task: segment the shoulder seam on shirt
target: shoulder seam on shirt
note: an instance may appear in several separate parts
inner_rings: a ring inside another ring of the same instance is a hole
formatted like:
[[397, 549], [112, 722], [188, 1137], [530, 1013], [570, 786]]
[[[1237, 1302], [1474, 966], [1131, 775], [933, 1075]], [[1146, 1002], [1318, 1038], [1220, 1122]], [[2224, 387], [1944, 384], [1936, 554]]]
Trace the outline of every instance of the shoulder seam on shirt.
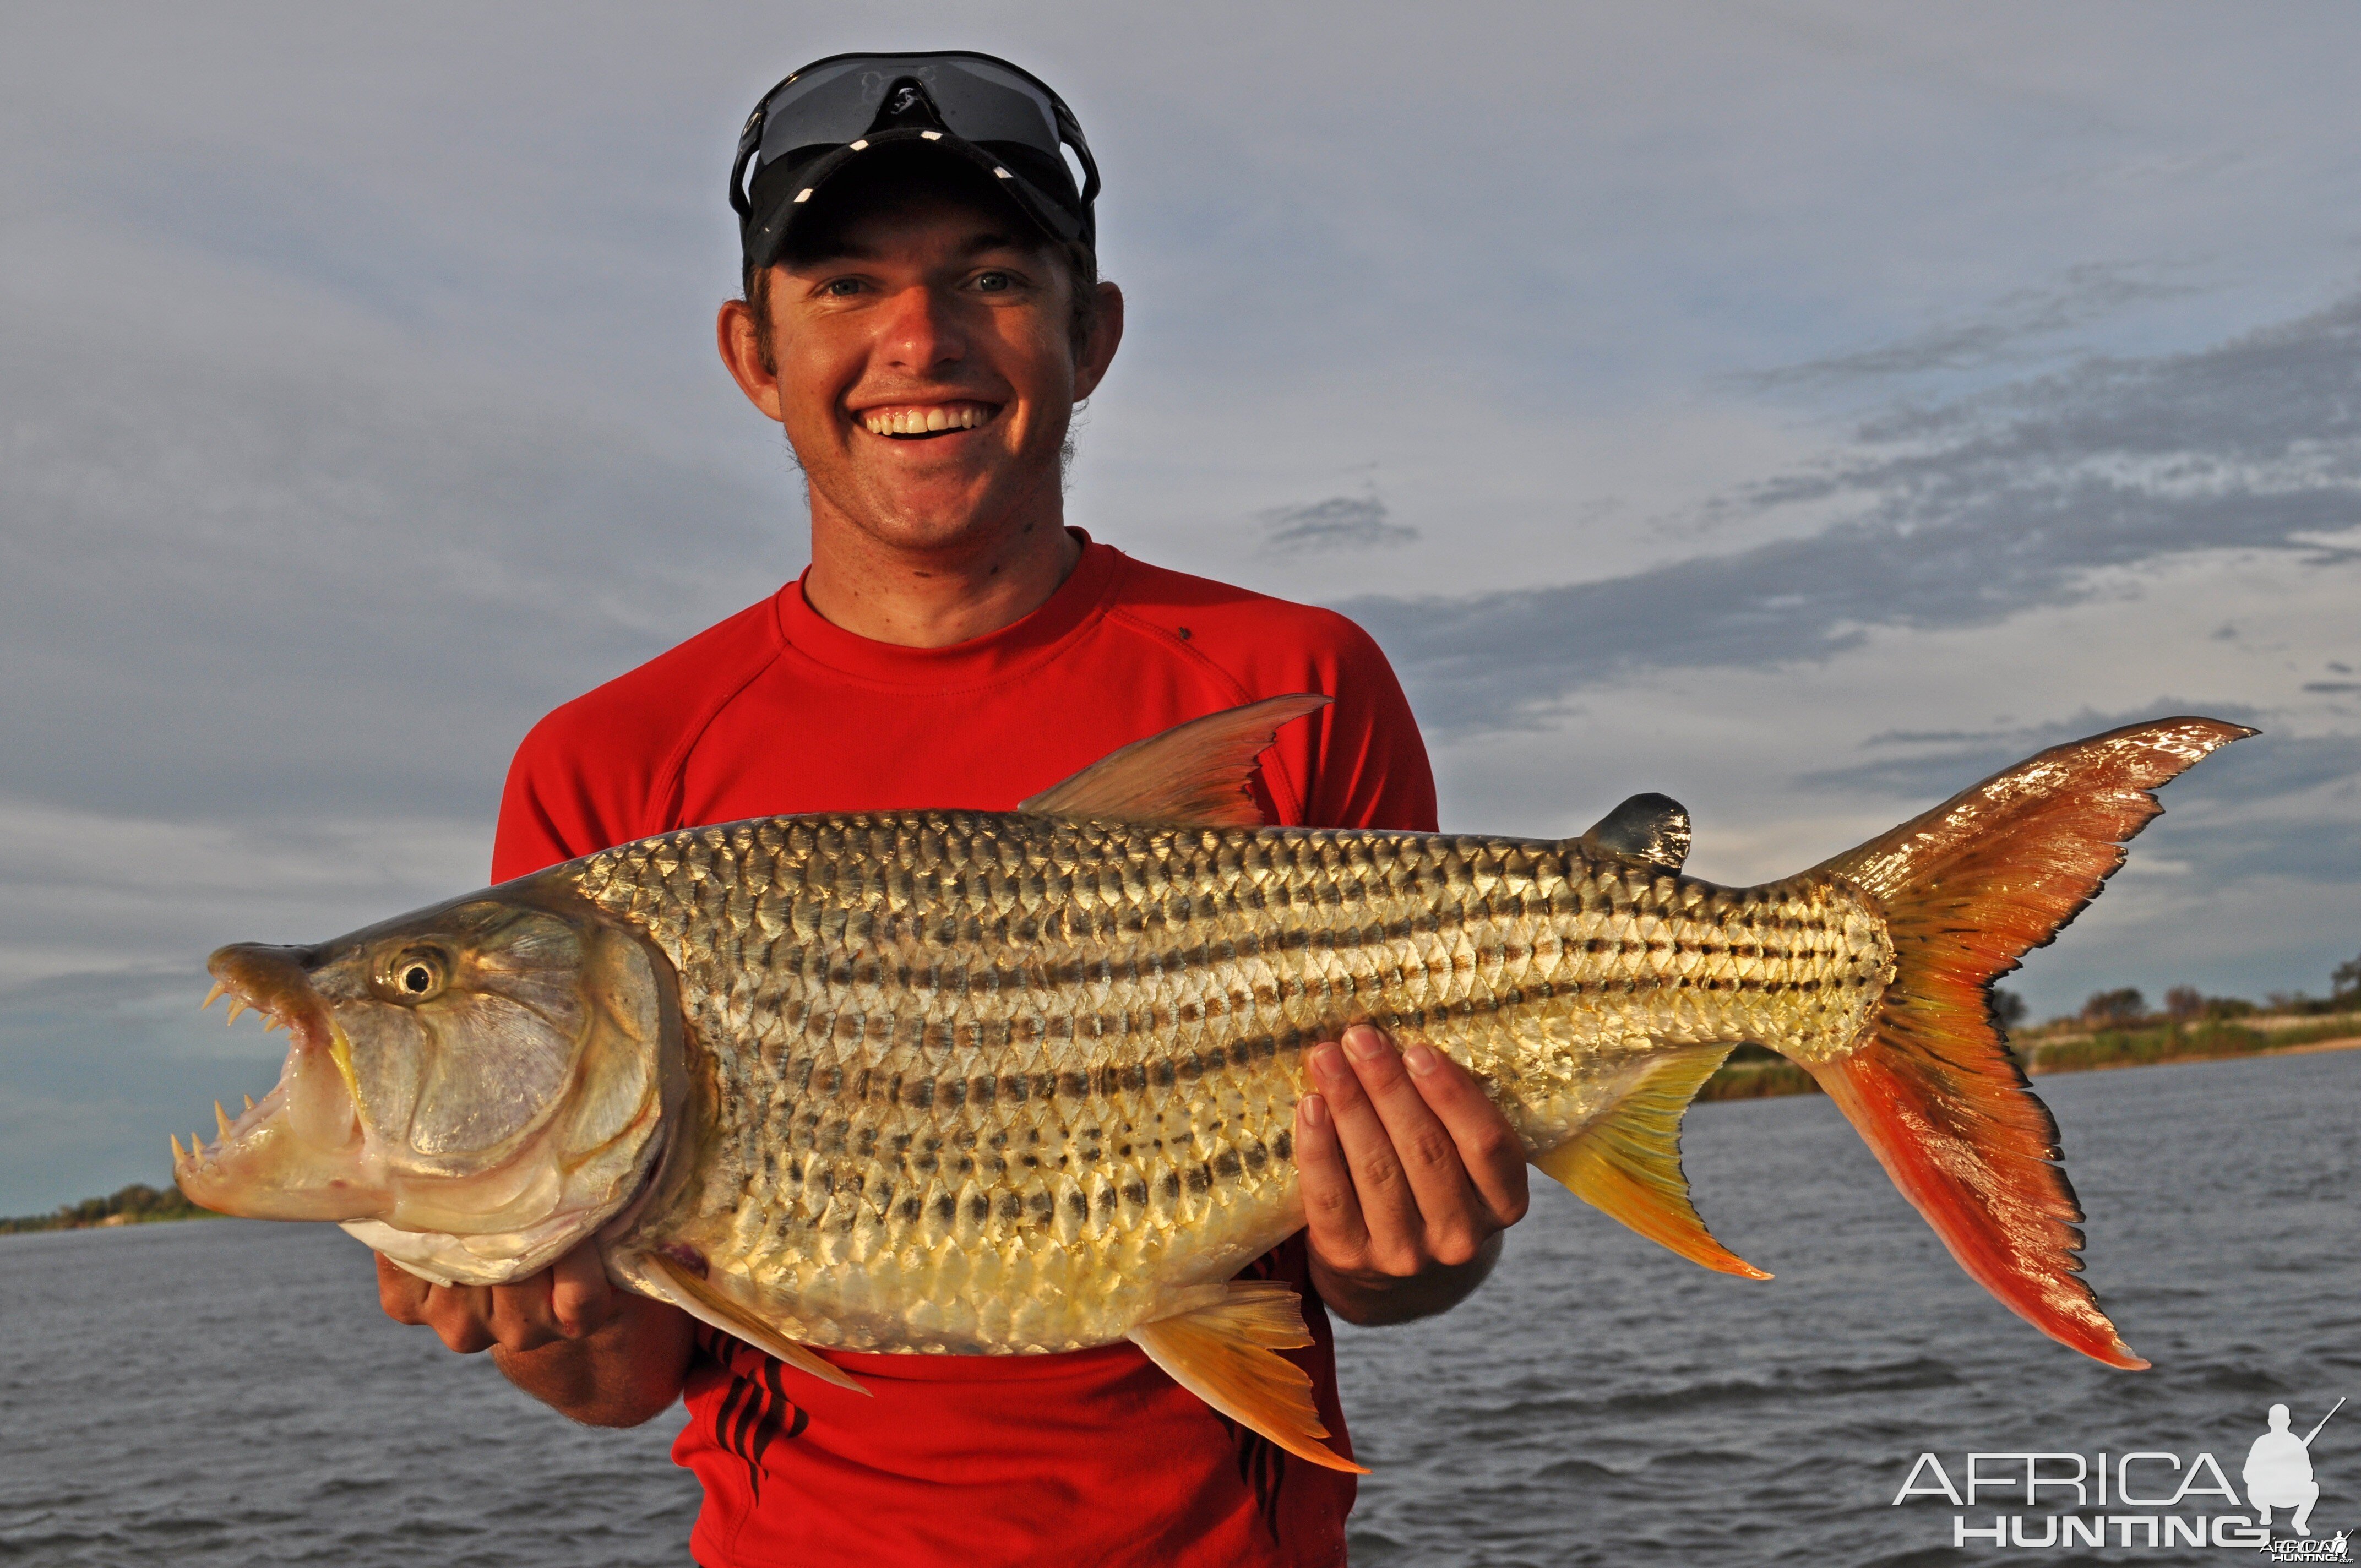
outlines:
[[1203, 666], [1227, 684], [1233, 695], [1241, 703], [1251, 700], [1251, 694], [1235, 674], [1194, 646], [1192, 641], [1184, 641], [1165, 629], [1144, 620], [1126, 607], [1115, 606], [1105, 612], [1107, 620], [1115, 620], [1163, 645], [1165, 649]]

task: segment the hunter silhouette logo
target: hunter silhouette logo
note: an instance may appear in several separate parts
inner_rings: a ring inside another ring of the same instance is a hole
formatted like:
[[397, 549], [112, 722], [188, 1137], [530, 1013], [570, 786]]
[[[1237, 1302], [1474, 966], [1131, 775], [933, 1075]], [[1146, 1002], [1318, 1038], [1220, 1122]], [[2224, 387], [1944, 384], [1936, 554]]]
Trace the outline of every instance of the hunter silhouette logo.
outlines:
[[2268, 1430], [2253, 1442], [2242, 1473], [2250, 1507], [2255, 1509], [2258, 1525], [2270, 1526], [2274, 1508], [2293, 1508], [2290, 1525], [2298, 1536], [2310, 1536], [2309, 1519], [2321, 1488], [2313, 1475], [2311, 1444], [2345, 1401], [2342, 1398], [2301, 1439], [2291, 1432], [2290, 1407], [2275, 1403], [2268, 1411]]

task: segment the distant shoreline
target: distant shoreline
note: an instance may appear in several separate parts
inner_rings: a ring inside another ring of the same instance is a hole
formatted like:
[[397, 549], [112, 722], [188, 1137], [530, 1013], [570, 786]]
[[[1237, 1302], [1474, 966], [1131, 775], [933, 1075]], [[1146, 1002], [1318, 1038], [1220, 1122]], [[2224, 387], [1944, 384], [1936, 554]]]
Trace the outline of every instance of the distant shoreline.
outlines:
[[47, 1214], [0, 1219], [0, 1234], [30, 1234], [60, 1231], [105, 1229], [197, 1219], [211, 1219], [222, 1217], [190, 1201], [174, 1185], [159, 1189], [137, 1182], [103, 1198], [93, 1198], [62, 1207]]
[[2103, 1071], [2130, 1068], [2332, 1052], [2361, 1047], [2361, 1035], [2285, 1046], [2272, 1046], [2255, 1050], [2162, 1057], [2150, 1060], [2113, 1060], [2077, 1065], [2045, 1066], [2037, 1062], [2027, 1069], [2030, 1077], [2084, 1071]]
[[[2039, 1034], [2010, 1038], [2006, 1045], [2030, 1077], [2143, 1067], [2322, 1053], [2361, 1047], [2361, 1021], [2348, 1015], [2330, 1020], [2274, 1016], [2227, 1023], [2172, 1024], [2131, 1030], [2111, 1030], [2084, 1034]], [[1806, 1069], [1758, 1047], [1743, 1047], [1708, 1081], [1699, 1100], [1733, 1101], [1819, 1093], [1818, 1084]], [[2273, 1036], [2304, 1036], [2280, 1044]]]

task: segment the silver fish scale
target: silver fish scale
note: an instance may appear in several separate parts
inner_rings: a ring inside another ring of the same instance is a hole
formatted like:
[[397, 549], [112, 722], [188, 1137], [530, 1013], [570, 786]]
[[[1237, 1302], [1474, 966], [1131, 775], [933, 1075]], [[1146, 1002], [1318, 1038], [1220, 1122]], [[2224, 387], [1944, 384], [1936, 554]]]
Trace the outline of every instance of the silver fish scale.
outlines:
[[932, 812], [782, 818], [675, 833], [596, 855], [577, 873], [582, 893], [647, 933], [677, 970], [682, 1013], [704, 1061], [707, 1139], [687, 1196], [641, 1233], [693, 1248], [788, 1338], [854, 1348], [972, 1353], [1055, 1351], [1114, 1342], [1192, 1286], [1226, 1277], [1301, 1224], [1290, 1135], [1307, 1046], [1362, 1018], [1443, 1049], [1477, 1072], [1535, 1153], [1576, 1134], [1669, 1050], [1749, 1039], [1817, 1058], [1852, 1048], [1892, 972], [1893, 950], [1877, 913], [1844, 884], [1811, 878], [1760, 889], [1725, 890], [1568, 843], [1368, 831], [1175, 828]]

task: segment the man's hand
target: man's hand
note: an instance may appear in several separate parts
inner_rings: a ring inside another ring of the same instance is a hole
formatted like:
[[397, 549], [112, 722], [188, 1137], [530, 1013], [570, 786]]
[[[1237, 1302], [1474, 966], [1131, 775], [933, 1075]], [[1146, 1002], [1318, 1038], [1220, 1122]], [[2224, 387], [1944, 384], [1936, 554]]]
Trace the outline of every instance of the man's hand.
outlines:
[[580, 1341], [605, 1325], [616, 1312], [618, 1294], [606, 1277], [603, 1262], [594, 1244], [586, 1241], [560, 1257], [551, 1267], [510, 1284], [491, 1287], [447, 1287], [434, 1285], [402, 1269], [382, 1255], [376, 1257], [381, 1309], [397, 1322], [432, 1328], [450, 1351], [475, 1354], [497, 1344], [512, 1353], [533, 1351], [560, 1341]]
[[594, 1425], [634, 1426], [661, 1411], [678, 1397], [693, 1344], [691, 1320], [672, 1306], [614, 1288], [594, 1243], [586, 1242], [561, 1256], [550, 1268], [505, 1286], [445, 1287], [429, 1284], [380, 1256], [376, 1259], [381, 1308], [394, 1321], [432, 1328], [449, 1349], [465, 1354], [493, 1348], [495, 1363], [511, 1382], [575, 1420]]
[[1356, 1025], [1338, 1044], [1321, 1042], [1309, 1055], [1313, 1091], [1297, 1105], [1295, 1135], [1313, 1282], [1331, 1309], [1356, 1324], [1398, 1322], [1443, 1311], [1472, 1291], [1498, 1259], [1500, 1232], [1521, 1218], [1528, 1207], [1526, 1163], [1521, 1145], [1505, 1118], [1465, 1069], [1423, 1043], [1398, 1054], [1380, 1030]]

